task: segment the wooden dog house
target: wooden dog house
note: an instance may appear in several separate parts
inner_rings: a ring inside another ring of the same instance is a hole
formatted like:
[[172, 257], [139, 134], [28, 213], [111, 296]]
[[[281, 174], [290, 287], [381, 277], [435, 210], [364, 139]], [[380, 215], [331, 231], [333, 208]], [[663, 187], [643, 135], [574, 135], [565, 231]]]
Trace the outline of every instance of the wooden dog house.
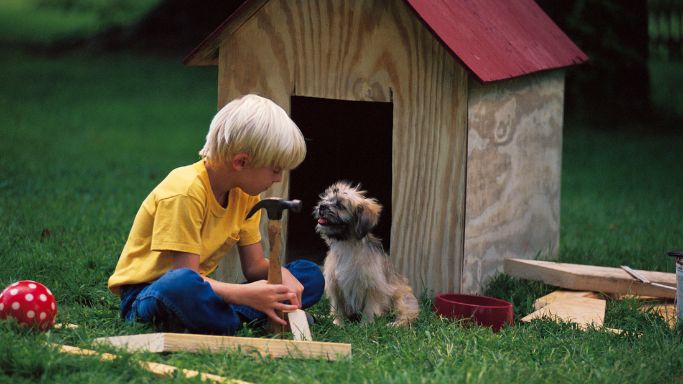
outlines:
[[[383, 233], [396, 267], [409, 278], [416, 292], [478, 292], [489, 277], [501, 271], [504, 257], [532, 258], [539, 254], [555, 256], [559, 243], [561, 155], [565, 68], [588, 59], [532, 0], [348, 0], [247, 0], [184, 59], [187, 65], [218, 65], [218, 106], [246, 93], [255, 93], [270, 98], [289, 111], [308, 139], [309, 153], [299, 176], [299, 168], [266, 194], [288, 197], [303, 199], [306, 212], [299, 214], [305, 224], [289, 225], [292, 236], [301, 226], [312, 229], [315, 225], [309, 213], [326, 180], [341, 178], [358, 181], [385, 206]], [[296, 242], [288, 241], [286, 253], [295, 259]], [[222, 265], [223, 277], [233, 275], [233, 264]]]

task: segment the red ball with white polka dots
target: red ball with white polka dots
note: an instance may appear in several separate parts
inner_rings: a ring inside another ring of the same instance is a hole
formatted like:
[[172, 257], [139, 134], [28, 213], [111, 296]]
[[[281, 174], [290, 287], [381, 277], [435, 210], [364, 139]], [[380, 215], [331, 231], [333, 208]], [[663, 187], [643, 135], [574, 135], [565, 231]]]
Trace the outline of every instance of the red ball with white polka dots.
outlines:
[[18, 323], [34, 327], [43, 330], [50, 328], [54, 323], [57, 312], [56, 301], [52, 293], [47, 287], [40, 283], [29, 280], [23, 280], [12, 284], [5, 288], [0, 295], [0, 319], [5, 319], [9, 317], [15, 318]]

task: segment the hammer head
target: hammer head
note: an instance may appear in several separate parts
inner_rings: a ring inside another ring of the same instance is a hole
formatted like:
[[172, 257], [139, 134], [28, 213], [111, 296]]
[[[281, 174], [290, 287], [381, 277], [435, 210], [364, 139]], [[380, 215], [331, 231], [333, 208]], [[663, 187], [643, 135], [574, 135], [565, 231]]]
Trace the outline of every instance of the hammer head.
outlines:
[[300, 200], [286, 200], [279, 198], [266, 198], [261, 200], [251, 208], [245, 219], [248, 219], [260, 209], [265, 209], [269, 220], [280, 220], [282, 217], [282, 212], [286, 209], [296, 212], [300, 212], [301, 210], [302, 204]]

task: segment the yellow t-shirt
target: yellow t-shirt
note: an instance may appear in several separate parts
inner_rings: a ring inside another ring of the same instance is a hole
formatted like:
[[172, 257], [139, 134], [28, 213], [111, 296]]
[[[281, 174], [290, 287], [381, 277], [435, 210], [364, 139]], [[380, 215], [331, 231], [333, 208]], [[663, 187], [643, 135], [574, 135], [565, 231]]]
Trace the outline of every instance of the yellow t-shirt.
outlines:
[[260, 211], [245, 221], [247, 214], [254, 204], [259, 201], [259, 196], [250, 196], [238, 188], [230, 190], [227, 208], [223, 208], [216, 200], [211, 189], [207, 171], [202, 160], [194, 164], [173, 170], [145, 199], [136, 215], [128, 238], [112, 276], [108, 279], [108, 286], [111, 291], [119, 295], [119, 286], [153, 281], [161, 276], [172, 267], [172, 258], [166, 255], [162, 256], [161, 251], [175, 251], [193, 253], [200, 255], [199, 273], [206, 276], [216, 269], [219, 261], [233, 245], [249, 245], [259, 242], [261, 238], [259, 229]]

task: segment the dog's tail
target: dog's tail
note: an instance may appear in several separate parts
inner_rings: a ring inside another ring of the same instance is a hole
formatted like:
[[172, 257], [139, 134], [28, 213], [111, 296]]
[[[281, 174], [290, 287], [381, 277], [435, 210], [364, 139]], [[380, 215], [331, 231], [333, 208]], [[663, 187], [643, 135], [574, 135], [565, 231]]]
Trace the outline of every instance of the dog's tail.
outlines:
[[394, 307], [397, 312], [397, 319], [391, 324], [395, 326], [405, 326], [410, 324], [418, 317], [420, 309], [419, 304], [411, 289], [410, 285], [404, 284], [397, 288], [392, 298]]

